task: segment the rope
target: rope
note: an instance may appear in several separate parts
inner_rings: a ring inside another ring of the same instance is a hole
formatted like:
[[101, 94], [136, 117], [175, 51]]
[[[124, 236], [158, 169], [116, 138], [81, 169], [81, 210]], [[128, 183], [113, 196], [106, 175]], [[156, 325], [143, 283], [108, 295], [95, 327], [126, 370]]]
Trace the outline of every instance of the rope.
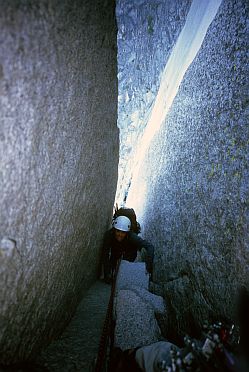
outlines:
[[107, 310], [105, 319], [99, 345], [98, 353], [95, 368], [95, 372], [102, 372], [106, 356], [108, 344], [108, 339], [111, 338], [111, 348], [113, 345], [113, 336], [111, 328], [113, 319], [113, 308], [115, 292], [116, 282], [118, 272], [121, 260], [120, 259], [117, 263], [116, 268], [114, 272], [112, 283], [111, 292]]

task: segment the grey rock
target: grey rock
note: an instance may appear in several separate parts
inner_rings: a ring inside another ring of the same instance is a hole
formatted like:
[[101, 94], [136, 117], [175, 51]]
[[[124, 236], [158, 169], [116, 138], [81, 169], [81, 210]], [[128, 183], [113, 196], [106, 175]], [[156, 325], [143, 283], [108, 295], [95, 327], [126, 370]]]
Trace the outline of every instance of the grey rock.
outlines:
[[114, 343], [116, 347], [119, 347], [124, 350], [141, 346], [148, 345], [159, 340], [161, 336], [159, 328], [155, 318], [153, 308], [144, 301], [132, 291], [128, 290], [120, 290], [117, 295], [116, 312], [116, 322]]
[[[122, 74], [123, 78], [119, 81], [119, 91], [120, 99], [118, 107], [118, 125], [121, 130], [120, 135], [120, 149], [119, 178], [116, 197], [119, 203], [123, 203], [123, 199], [128, 188], [131, 177], [132, 169], [136, 161], [134, 150], [141, 137], [151, 112], [152, 104], [155, 98], [160, 85], [160, 80], [161, 74], [168, 59], [179, 34], [185, 22], [187, 14], [191, 4], [191, 0], [172, 0], [166, 1], [158, 0], [153, 2], [146, 0], [137, 1], [129, 0], [117, 0], [116, 11], [118, 30], [118, 71]], [[127, 151], [127, 145], [132, 147], [132, 151]], [[125, 102], [124, 97], [130, 97]]]
[[133, 286], [129, 288], [131, 290], [145, 302], [149, 305], [150, 305], [154, 312], [159, 314], [162, 313], [166, 312], [166, 305], [164, 300], [162, 296], [159, 296], [154, 294], [143, 288]]
[[145, 263], [143, 262], [130, 262], [123, 260], [122, 259], [120, 266], [117, 278], [116, 285], [116, 291], [118, 291], [122, 289], [129, 289], [135, 286], [141, 288], [148, 289], [149, 283], [149, 276], [150, 275], [146, 274]]
[[98, 354], [100, 341], [109, 300], [111, 287], [97, 280], [87, 291], [79, 304], [71, 321], [67, 326], [60, 337], [52, 343], [38, 355], [34, 362], [36, 367], [35, 371], [67, 372], [70, 371], [93, 371], [93, 366]]
[[[22, 1], [0, 2], [0, 62], [0, 104], [1, 108], [0, 127], [0, 157], [1, 161], [0, 180], [0, 239], [1, 243], [0, 266], [0, 364], [9, 364], [30, 358], [60, 333], [71, 318], [82, 295], [96, 277], [100, 247], [103, 235], [110, 224], [118, 174], [118, 154], [119, 140], [117, 124], [117, 105], [116, 26], [114, 16], [114, 1], [55, 1], [44, 0], [33, 2]], [[15, 244], [5, 238], [14, 240]]]
[[139, 178], [132, 180], [128, 200], [135, 201], [132, 206], [136, 211], [145, 236], [155, 247], [155, 255], [153, 279], [156, 293], [163, 295], [167, 302], [167, 311], [172, 312], [171, 325], [175, 332], [188, 332], [193, 324], [199, 325], [213, 317], [235, 321], [238, 289], [243, 283], [249, 289], [249, 221], [248, 206], [245, 200], [249, 199], [248, 186], [249, 182], [248, 163], [248, 140], [249, 136], [248, 115], [248, 101], [244, 93], [246, 86], [248, 92], [248, 64], [245, 59], [248, 48], [248, 2], [227, 0], [222, 2], [217, 14], [208, 30], [200, 50], [185, 75], [168, 115], [151, 143], [139, 172]]

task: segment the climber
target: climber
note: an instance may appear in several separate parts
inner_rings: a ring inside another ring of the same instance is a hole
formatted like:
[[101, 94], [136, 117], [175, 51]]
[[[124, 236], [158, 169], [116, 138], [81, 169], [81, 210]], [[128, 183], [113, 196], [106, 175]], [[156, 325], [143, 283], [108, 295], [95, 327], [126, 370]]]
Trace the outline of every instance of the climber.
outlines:
[[137, 255], [137, 251], [141, 251], [143, 247], [145, 250], [145, 259], [146, 269], [149, 274], [152, 275], [153, 263], [154, 252], [154, 248], [152, 244], [138, 236], [138, 235], [131, 231], [131, 222], [129, 218], [125, 216], [119, 216], [113, 220], [112, 228], [105, 233], [104, 237], [102, 255], [102, 261], [104, 269], [104, 280], [109, 283], [111, 282], [113, 273], [115, 269], [118, 259], [123, 259], [131, 262], [135, 261]]

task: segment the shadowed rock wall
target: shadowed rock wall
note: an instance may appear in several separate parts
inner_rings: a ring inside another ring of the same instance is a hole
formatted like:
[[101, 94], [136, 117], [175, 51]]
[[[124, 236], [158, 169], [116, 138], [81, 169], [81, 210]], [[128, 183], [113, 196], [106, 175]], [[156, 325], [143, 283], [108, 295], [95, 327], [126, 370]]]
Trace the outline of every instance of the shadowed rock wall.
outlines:
[[139, 180], [133, 181], [128, 199], [137, 200], [133, 206], [137, 212], [145, 237], [153, 242], [155, 246], [154, 285], [156, 293], [164, 296], [171, 311], [165, 319], [171, 327], [182, 332], [192, 332], [194, 326], [214, 317], [234, 319], [237, 290], [241, 284], [249, 285], [248, 202], [248, 138], [248, 66], [246, 62], [246, 52], [248, 48], [248, 30], [245, 25], [248, 12], [248, 3], [242, 1], [224, 0], [214, 20], [209, 29], [199, 52], [186, 74], [170, 111], [159, 132], [152, 142], [139, 173]]
[[71, 317], [82, 293], [94, 279], [97, 270], [100, 241], [110, 222], [116, 187], [118, 160], [118, 130], [116, 125], [117, 115], [116, 26], [114, 16], [114, 0], [75, 1], [46, 1], [22, 1], [0, 2], [0, 23], [1, 27], [0, 42], [0, 103], [1, 107], [0, 130], [0, 210], [0, 304], [0, 364], [13, 363], [30, 357], [62, 330]]

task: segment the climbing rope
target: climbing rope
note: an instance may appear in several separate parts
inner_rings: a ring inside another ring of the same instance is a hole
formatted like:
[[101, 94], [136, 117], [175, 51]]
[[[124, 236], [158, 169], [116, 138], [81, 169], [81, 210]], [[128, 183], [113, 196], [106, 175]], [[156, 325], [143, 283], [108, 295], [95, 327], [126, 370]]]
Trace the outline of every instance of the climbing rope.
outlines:
[[116, 282], [118, 272], [121, 260], [120, 259], [117, 263], [113, 276], [111, 291], [110, 297], [107, 310], [105, 319], [101, 336], [99, 344], [99, 346], [97, 358], [95, 366], [95, 372], [104, 372], [104, 364], [106, 360], [107, 356], [108, 341], [109, 342], [110, 340], [110, 349], [112, 349], [113, 345], [114, 338], [113, 321], [113, 308], [115, 292]]

